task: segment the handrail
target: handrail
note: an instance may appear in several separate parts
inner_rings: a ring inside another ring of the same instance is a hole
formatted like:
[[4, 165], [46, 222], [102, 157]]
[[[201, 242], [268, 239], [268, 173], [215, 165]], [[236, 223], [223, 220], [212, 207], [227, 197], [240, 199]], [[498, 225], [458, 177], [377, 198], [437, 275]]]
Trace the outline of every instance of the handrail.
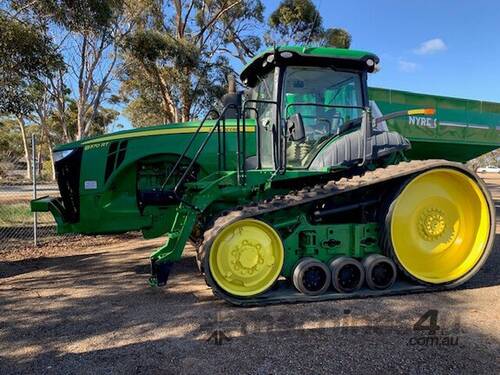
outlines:
[[[176, 194], [185, 181], [189, 173], [193, 168], [196, 162], [216, 129], [218, 130], [218, 164], [219, 170], [226, 167], [226, 132], [225, 115], [228, 109], [236, 109], [237, 149], [237, 179], [238, 183], [244, 183], [246, 172], [245, 162], [246, 156], [246, 123], [245, 115], [246, 111], [252, 110], [256, 112], [257, 122], [256, 130], [257, 142], [257, 149], [260, 151], [260, 145], [261, 139], [259, 125], [259, 114], [257, 109], [252, 107], [246, 107], [251, 103], [265, 103], [278, 105], [277, 101], [267, 100], [255, 100], [251, 99], [244, 102], [242, 110], [235, 104], [227, 104], [220, 113], [216, 109], [212, 109], [207, 112], [189, 141], [183, 152], [176, 162], [162, 185], [162, 191], [166, 187], [171, 178], [178, 169], [183, 159], [184, 159], [206, 121], [211, 114], [215, 114], [218, 116], [216, 121], [210, 130], [173, 189], [173, 193]], [[261, 167], [260, 153], [261, 152], [257, 152], [257, 160], [258, 168]], [[240, 117], [242, 117], [242, 128], [240, 133]], [[282, 139], [278, 139], [279, 145], [281, 150]], [[222, 123], [222, 140], [221, 137], [221, 121]], [[279, 155], [281, 151], [277, 150]]]
[[[213, 134], [216, 128], [220, 130], [220, 122], [226, 112], [230, 108], [234, 108], [238, 109], [235, 104], [227, 104], [224, 108], [220, 114], [214, 109], [210, 110], [209, 113], [213, 111], [220, 115], [219, 116], [216, 121], [216, 122], [203, 141], [198, 150], [192, 159], [190, 163], [179, 180], [175, 186], [173, 190], [174, 194], [176, 194], [180, 187], [184, 182], [188, 174], [192, 169], [197, 160], [202, 152], [206, 146], [210, 138]], [[200, 125], [201, 126], [206, 119], [208, 114], [208, 112], [204, 119]]]
[[[272, 100], [258, 99], [249, 99], [244, 102], [242, 110], [243, 126], [244, 131], [243, 132], [245, 137], [246, 120], [245, 115], [247, 111], [251, 110], [255, 111], [256, 115], [256, 126], [257, 148], [256, 146], [257, 154], [257, 163], [259, 170], [261, 167], [260, 149], [261, 143], [261, 137], [259, 123], [260, 123], [259, 118], [259, 114], [256, 108], [251, 107], [247, 107], [247, 104], [252, 103], [258, 104], [260, 103], [269, 104], [273, 104], [277, 106], [277, 111], [281, 110], [280, 109], [277, 101]], [[243, 160], [245, 160], [246, 148], [244, 151]], [[243, 170], [245, 174], [245, 167], [243, 164]], [[281, 118], [280, 114], [278, 114], [278, 118]], [[273, 152], [274, 155], [274, 149]]]
[[168, 182], [186, 155], [194, 141], [196, 137], [199, 133], [203, 125], [208, 118], [211, 113], [215, 113], [220, 116], [217, 110], [213, 109], [210, 109], [204, 117], [200, 123], [197, 129], [193, 134], [191, 138], [180, 157], [179, 157], [162, 185], [162, 191], [163, 191]]
[[[257, 109], [252, 107], [248, 108], [245, 108], [245, 112], [247, 109], [248, 111], [252, 110], [255, 112], [256, 120], [255, 132], [256, 134], [256, 146], [257, 154], [256, 152], [257, 164], [257, 169], [261, 169], [260, 152], [260, 129], [258, 125], [259, 123], [259, 113]], [[243, 126], [245, 129], [246, 123], [246, 119], [244, 111], [242, 116], [243, 122]]]

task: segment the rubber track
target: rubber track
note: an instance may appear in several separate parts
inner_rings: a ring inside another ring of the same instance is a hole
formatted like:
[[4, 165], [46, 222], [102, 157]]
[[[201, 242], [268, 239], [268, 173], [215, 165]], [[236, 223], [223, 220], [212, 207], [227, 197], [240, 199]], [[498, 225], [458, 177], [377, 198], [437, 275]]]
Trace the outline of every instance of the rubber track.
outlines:
[[[219, 231], [235, 221], [247, 218], [254, 218], [264, 214], [305, 204], [349, 192], [358, 189], [423, 172], [432, 169], [443, 167], [450, 167], [462, 171], [476, 179], [478, 183], [482, 184], [478, 177], [462, 164], [443, 160], [426, 160], [405, 162], [372, 171], [368, 171], [361, 175], [330, 181], [324, 184], [292, 192], [284, 196], [276, 196], [271, 200], [250, 204], [236, 209], [216, 219], [212, 227], [204, 233], [204, 238], [197, 255], [198, 260], [208, 269], [206, 255]], [[263, 294], [250, 298], [238, 298], [226, 293], [218, 287], [209, 272], [205, 272], [206, 283], [212, 288], [214, 295], [234, 305], [245, 306], [255, 306], [273, 304], [306, 302], [343, 299], [361, 298], [388, 295], [392, 295], [451, 289], [457, 285], [450, 286], [446, 285], [435, 286], [423, 285], [400, 280], [396, 282], [394, 286], [386, 290], [371, 290], [365, 287], [354, 293], [341, 293], [330, 291], [318, 296], [308, 296], [298, 292], [285, 281], [279, 281], [275, 287]], [[490, 205], [492, 201], [486, 188], [482, 186]]]

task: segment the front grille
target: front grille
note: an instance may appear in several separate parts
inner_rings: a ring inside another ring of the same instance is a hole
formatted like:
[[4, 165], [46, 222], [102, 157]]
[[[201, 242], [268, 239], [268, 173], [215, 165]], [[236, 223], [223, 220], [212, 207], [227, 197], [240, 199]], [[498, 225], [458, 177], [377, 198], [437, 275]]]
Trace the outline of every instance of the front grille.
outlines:
[[75, 223], [79, 221], [80, 207], [80, 196], [79, 192], [80, 180], [80, 173], [83, 148], [77, 148], [68, 156], [59, 161], [55, 162], [55, 169], [57, 181], [64, 207], [64, 215], [66, 222]]

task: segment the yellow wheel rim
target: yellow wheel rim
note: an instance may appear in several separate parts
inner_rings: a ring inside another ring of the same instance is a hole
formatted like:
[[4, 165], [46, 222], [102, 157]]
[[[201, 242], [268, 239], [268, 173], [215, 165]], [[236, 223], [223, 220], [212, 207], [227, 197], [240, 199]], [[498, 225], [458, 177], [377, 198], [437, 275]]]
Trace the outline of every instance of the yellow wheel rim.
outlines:
[[390, 223], [392, 244], [398, 261], [407, 272], [419, 280], [435, 284], [445, 283], [458, 280], [472, 270], [481, 258], [486, 249], [489, 237], [490, 225], [490, 218], [487, 200], [480, 188], [474, 180], [463, 173], [453, 169], [443, 168], [429, 171], [414, 178], [403, 190], [396, 200]]
[[280, 273], [284, 262], [284, 251], [281, 239], [274, 229], [265, 223], [254, 219], [243, 219], [229, 225], [218, 234], [211, 247], [209, 258], [210, 273], [221, 288], [232, 295], [239, 296], [253, 296], [263, 292], [273, 285]]

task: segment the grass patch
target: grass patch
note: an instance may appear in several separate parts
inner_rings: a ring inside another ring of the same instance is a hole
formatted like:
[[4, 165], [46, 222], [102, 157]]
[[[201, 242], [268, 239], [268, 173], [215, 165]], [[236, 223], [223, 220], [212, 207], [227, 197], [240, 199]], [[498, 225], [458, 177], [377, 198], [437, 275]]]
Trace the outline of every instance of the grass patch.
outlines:
[[[20, 226], [29, 224], [33, 223], [33, 214], [30, 210], [30, 207], [28, 202], [24, 203], [2, 204], [0, 206], [0, 226], [6, 227], [15, 226]], [[54, 219], [50, 213], [38, 213], [38, 223], [43, 224], [54, 223]]]

